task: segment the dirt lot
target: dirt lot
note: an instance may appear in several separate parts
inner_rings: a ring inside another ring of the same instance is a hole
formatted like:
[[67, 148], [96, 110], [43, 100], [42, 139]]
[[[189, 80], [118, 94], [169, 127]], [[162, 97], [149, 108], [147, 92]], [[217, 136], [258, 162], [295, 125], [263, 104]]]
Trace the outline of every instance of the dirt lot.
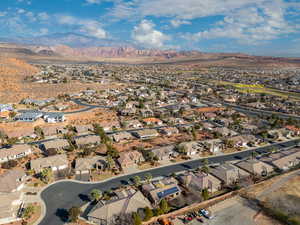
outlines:
[[[215, 205], [209, 209], [214, 217], [210, 220], [206, 219], [204, 223], [200, 223], [195, 220], [188, 224], [193, 225], [198, 225], [202, 224], [211, 225], [237, 225], [235, 224], [242, 225], [281, 225], [280, 223], [268, 217], [261, 213], [259, 208], [254, 204], [243, 198], [239, 197], [236, 197], [229, 199]], [[177, 225], [183, 225], [182, 221], [176, 220], [174, 224]]]

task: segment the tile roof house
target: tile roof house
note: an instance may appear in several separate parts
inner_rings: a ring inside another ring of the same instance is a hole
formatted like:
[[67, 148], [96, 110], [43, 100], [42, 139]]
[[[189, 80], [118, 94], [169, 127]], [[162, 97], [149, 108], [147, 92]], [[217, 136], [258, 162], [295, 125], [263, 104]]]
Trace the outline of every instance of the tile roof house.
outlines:
[[30, 161], [30, 167], [37, 173], [41, 172], [41, 170], [47, 168], [51, 168], [53, 172], [54, 172], [68, 168], [68, 160], [66, 155], [65, 154], [61, 154], [59, 155], [51, 156], [43, 158], [40, 158], [33, 160]]
[[235, 165], [240, 168], [252, 174], [258, 175], [261, 176], [265, 176], [272, 172], [274, 169], [273, 167], [265, 163], [255, 159], [249, 159], [236, 163]]
[[125, 140], [129, 140], [133, 139], [133, 136], [128, 132], [124, 131], [122, 132], [118, 132], [111, 135], [113, 139], [115, 142], [119, 142]]
[[50, 112], [48, 113], [44, 113], [43, 117], [46, 122], [49, 123], [54, 123], [66, 121], [64, 120], [66, 119], [64, 113], [58, 112]]
[[142, 120], [146, 125], [156, 125], [161, 126], [163, 123], [160, 119], [152, 117], [148, 117], [150, 118], [146, 118]]
[[83, 158], [77, 158], [75, 162], [75, 172], [76, 174], [89, 173], [91, 169], [104, 170], [107, 166], [106, 158], [101, 156], [93, 156], [95, 157]]
[[163, 127], [165, 128], [160, 128], [159, 131], [163, 134], [169, 136], [173, 135], [174, 134], [178, 134], [179, 132], [179, 130], [175, 127]]
[[58, 134], [58, 130], [61, 129], [62, 129], [65, 127], [60, 125], [59, 126], [55, 126], [55, 125], [53, 126], [45, 126], [41, 127], [43, 134], [43, 135], [47, 137], [48, 136], [53, 136]]
[[26, 176], [24, 172], [24, 171], [17, 169], [11, 169], [13, 170], [9, 170], [4, 173], [0, 175], [0, 184], [1, 182], [0, 189], [0, 224], [7, 224], [21, 219], [17, 217], [17, 215], [19, 210], [22, 202], [22, 198], [23, 194], [20, 190], [24, 187]]
[[126, 152], [121, 152], [119, 155], [118, 162], [123, 169], [125, 168], [134, 167], [139, 163], [144, 162], [145, 160], [142, 154], [143, 153], [141, 153], [137, 151], [130, 151]]
[[56, 139], [52, 140], [46, 141], [41, 144], [41, 148], [46, 151], [50, 149], [60, 150], [61, 149], [66, 149], [70, 147], [70, 146], [69, 142], [65, 139]]
[[233, 184], [240, 179], [246, 177], [250, 175], [249, 173], [239, 168], [227, 163], [219, 165], [215, 168], [210, 169], [210, 173], [219, 179], [224, 182], [225, 185], [229, 185]]
[[156, 131], [158, 130], [152, 129], [142, 129], [144, 130], [140, 130], [132, 132], [134, 136], [136, 136], [138, 138], [143, 139], [147, 139], [156, 137], [160, 134]]
[[194, 173], [192, 172], [187, 172], [179, 176], [178, 181], [179, 179], [180, 183], [186, 187], [191, 191], [195, 191], [200, 192], [204, 189], [208, 189], [211, 193], [215, 192], [221, 189], [221, 180], [220, 180], [213, 176], [212, 175], [201, 172]]
[[134, 128], [141, 128], [143, 127], [142, 123], [138, 120], [126, 120], [128, 121], [124, 121], [122, 122], [124, 127], [127, 129]]
[[74, 137], [74, 141], [75, 143], [78, 147], [82, 147], [86, 145], [99, 145], [101, 142], [101, 140], [100, 136], [96, 135], [85, 135], [87, 136], [82, 136]]
[[116, 196], [111, 199], [107, 201], [100, 200], [90, 211], [87, 216], [88, 220], [93, 223], [103, 225], [113, 225], [126, 224], [129, 223], [124, 221], [127, 217], [131, 218], [133, 212], [137, 212], [140, 209], [147, 207], [151, 208], [151, 205], [148, 199], [139, 191], [132, 189], [125, 190], [116, 192]]
[[178, 148], [183, 148], [186, 155], [188, 156], [192, 156], [197, 154], [205, 148], [202, 147], [204, 146], [199, 143], [200, 142], [195, 141], [192, 141], [188, 142], [183, 142], [178, 145]]
[[17, 169], [11, 169], [13, 170], [8, 170], [4, 173], [0, 175], [0, 184], [1, 182], [0, 189], [0, 194], [16, 192], [16, 191], [20, 191], [24, 186], [26, 174], [25, 175], [24, 171]]
[[74, 126], [76, 134], [77, 133], [82, 133], [91, 132], [95, 129], [94, 128], [92, 124], [87, 124], [89, 125], [76, 125]]
[[282, 151], [277, 153], [270, 154], [269, 156], [265, 156], [259, 159], [262, 161], [269, 164], [274, 166], [282, 170], [288, 170], [288, 169], [297, 165], [300, 163], [300, 149], [298, 148], [294, 148], [294, 149]]
[[7, 148], [1, 148], [0, 151], [0, 163], [10, 161], [8, 160], [13, 160], [24, 157], [28, 155], [32, 154], [32, 149], [30, 145], [24, 144], [20, 144], [16, 145], [11, 146], [13, 147]]
[[151, 148], [151, 152], [153, 152], [154, 156], [158, 158], [159, 161], [163, 161], [168, 160], [175, 157], [179, 155], [179, 153], [175, 151], [175, 146], [173, 145], [169, 145], [167, 146], [160, 147], [152, 149]]
[[143, 184], [142, 187], [142, 191], [156, 206], [162, 199], [166, 199], [168, 200], [176, 197], [181, 194], [181, 190], [176, 179], [172, 177], [167, 177], [169, 178], [164, 178], [160, 180], [154, 181], [148, 184]]
[[10, 104], [0, 104], [0, 112], [13, 111], [14, 109], [12, 105]]

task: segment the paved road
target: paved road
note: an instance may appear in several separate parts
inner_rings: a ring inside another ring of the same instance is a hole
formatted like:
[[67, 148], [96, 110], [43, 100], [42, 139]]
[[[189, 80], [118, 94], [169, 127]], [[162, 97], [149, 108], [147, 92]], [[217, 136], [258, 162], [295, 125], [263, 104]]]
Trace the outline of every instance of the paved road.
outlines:
[[[202, 159], [195, 160], [153, 169], [150, 171], [145, 171], [114, 178], [108, 181], [102, 182], [97, 184], [89, 183], [84, 184], [71, 181], [65, 181], [54, 184], [45, 189], [41, 194], [41, 198], [44, 200], [46, 207], [46, 214], [40, 224], [41, 225], [59, 225], [64, 223], [58, 215], [65, 210], [67, 210], [73, 206], [81, 206], [86, 203], [84, 198], [89, 194], [92, 189], [97, 188], [103, 191], [118, 187], [127, 183], [127, 181], [137, 175], [143, 178], [146, 173], [150, 172], [153, 177], [167, 176], [173, 173], [180, 172], [185, 170], [198, 168], [201, 164]], [[273, 147], [277, 147], [281, 149], [291, 147], [296, 145], [300, 139], [290, 141], [279, 143], [264, 147], [261, 147], [247, 151], [239, 152], [229, 155], [216, 156], [208, 158], [209, 163], [221, 163], [227, 161], [235, 160], [248, 157], [250, 156], [252, 151], [256, 151], [263, 154]]]

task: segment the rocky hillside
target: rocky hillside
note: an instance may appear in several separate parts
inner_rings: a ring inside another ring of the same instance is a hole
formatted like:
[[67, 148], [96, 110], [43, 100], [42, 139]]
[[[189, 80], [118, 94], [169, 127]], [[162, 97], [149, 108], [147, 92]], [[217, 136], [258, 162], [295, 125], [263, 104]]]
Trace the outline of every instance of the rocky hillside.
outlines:
[[14, 58], [10, 58], [0, 57], [0, 103], [5, 102], [13, 101], [17, 100], [13, 98], [19, 95], [17, 94], [22, 92], [23, 86], [23, 81], [25, 77], [33, 74], [38, 72], [37, 68], [26, 63], [20, 60]]

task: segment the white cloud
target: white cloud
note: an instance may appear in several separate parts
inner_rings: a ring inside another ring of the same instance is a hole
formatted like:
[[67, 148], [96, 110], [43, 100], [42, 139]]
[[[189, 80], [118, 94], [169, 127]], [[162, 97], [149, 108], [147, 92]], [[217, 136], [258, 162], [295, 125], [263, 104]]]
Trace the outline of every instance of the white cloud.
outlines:
[[102, 2], [99, 0], [86, 0], [86, 3], [91, 4], [99, 4]]
[[134, 29], [132, 33], [132, 37], [137, 43], [142, 45], [146, 47], [155, 48], [161, 48], [165, 46], [164, 42], [170, 40], [170, 37], [157, 30], [154, 29], [155, 25], [150, 21], [146, 20], [142, 20], [140, 24], [134, 27]]
[[7, 15], [7, 12], [3, 11], [4, 12], [0, 12], [0, 17], [2, 17]]
[[184, 20], [174, 19], [170, 21], [171, 25], [176, 28], [180, 26], [185, 24], [186, 25], [191, 24], [191, 22], [186, 20]]
[[24, 9], [19, 9], [18, 8], [17, 13], [22, 14], [26, 12]]
[[46, 28], [42, 28], [38, 31], [40, 31], [39, 35], [44, 35], [48, 34], [49, 30]]
[[49, 19], [49, 15], [45, 12], [40, 12], [42, 13], [38, 13], [37, 15], [40, 20], [48, 20]]
[[89, 19], [82, 19], [75, 17], [67, 15], [62, 15], [58, 17], [58, 21], [60, 24], [74, 26], [74, 27], [78, 27], [78, 29], [80, 32], [88, 34], [88, 35], [102, 39], [107, 37], [107, 35], [106, 31], [102, 28], [102, 23], [101, 25], [98, 21]]
[[281, 0], [275, 0], [271, 1], [266, 1], [257, 7], [251, 6], [245, 8], [239, 9], [234, 10], [226, 15], [223, 20], [218, 22], [214, 27], [194, 34], [184, 34], [183, 37], [189, 40], [197, 41], [202, 39], [225, 38], [230, 38], [235, 39], [242, 43], [257, 44], [261, 43], [262, 41], [266, 41], [278, 38], [281, 35], [292, 33], [296, 31], [296, 27], [286, 21], [284, 16], [285, 14], [286, 8], [284, 4]]

